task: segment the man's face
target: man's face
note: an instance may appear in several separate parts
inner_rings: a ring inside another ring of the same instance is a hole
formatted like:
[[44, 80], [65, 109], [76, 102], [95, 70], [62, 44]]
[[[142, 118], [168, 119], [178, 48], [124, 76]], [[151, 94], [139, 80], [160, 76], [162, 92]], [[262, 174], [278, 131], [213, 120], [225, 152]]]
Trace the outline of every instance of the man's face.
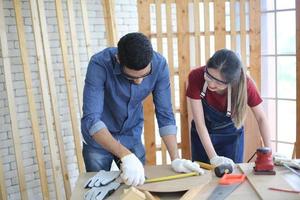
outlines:
[[122, 69], [122, 73], [125, 78], [131, 81], [135, 84], [141, 84], [144, 78], [151, 74], [152, 70], [152, 66], [150, 62], [144, 69], [138, 70], [134, 70], [129, 68], [125, 66]]

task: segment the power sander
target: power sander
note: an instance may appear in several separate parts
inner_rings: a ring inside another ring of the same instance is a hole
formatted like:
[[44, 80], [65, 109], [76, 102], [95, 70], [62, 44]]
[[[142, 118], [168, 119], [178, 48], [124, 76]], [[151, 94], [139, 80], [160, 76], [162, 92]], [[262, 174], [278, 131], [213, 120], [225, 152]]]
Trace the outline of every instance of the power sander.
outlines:
[[257, 156], [255, 161], [254, 174], [259, 175], [274, 175], [277, 173], [272, 169], [274, 169], [274, 165], [272, 157], [272, 152], [270, 148], [266, 147], [261, 147], [256, 150], [256, 154]]

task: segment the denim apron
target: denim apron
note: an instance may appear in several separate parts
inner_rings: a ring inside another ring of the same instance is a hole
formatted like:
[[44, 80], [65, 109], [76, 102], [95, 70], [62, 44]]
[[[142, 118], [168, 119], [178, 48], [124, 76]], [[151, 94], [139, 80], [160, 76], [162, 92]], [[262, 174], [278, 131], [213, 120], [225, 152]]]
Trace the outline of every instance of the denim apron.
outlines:
[[[239, 163], [243, 162], [244, 138], [244, 127], [237, 129], [234, 124], [231, 118], [231, 85], [228, 86], [227, 109], [227, 113], [221, 112], [210, 106], [205, 99], [205, 96], [207, 88], [207, 82], [205, 82], [201, 93], [201, 97], [205, 120], [205, 123], [212, 143], [216, 152], [220, 156], [224, 156], [232, 159], [235, 163]], [[199, 137], [196, 128], [194, 119], [191, 124], [191, 136], [192, 158], [193, 161], [199, 161], [209, 163], [209, 159]]]

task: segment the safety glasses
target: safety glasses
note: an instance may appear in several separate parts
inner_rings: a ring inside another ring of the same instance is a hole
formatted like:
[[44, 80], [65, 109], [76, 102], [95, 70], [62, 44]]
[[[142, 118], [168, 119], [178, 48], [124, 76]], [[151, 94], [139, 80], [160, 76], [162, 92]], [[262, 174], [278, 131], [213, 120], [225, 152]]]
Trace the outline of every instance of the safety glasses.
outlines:
[[205, 80], [209, 82], [214, 82], [219, 85], [223, 86], [227, 86], [229, 83], [225, 81], [221, 80], [218, 79], [213, 76], [208, 72], [207, 67], [205, 67], [205, 71], [204, 76]]
[[150, 65], [150, 68], [149, 72], [145, 73], [144, 75], [138, 76], [133, 76], [128, 74], [124, 71], [124, 67], [122, 67], [122, 74], [126, 79], [131, 80], [135, 80], [139, 79], [144, 78], [152, 74], [152, 62]]

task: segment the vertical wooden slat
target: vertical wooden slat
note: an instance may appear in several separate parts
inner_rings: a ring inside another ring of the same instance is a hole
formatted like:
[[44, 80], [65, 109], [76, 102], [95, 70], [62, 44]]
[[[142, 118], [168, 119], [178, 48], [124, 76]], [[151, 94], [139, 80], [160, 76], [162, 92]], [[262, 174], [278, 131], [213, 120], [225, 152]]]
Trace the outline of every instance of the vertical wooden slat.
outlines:
[[296, 157], [299, 158], [300, 158], [300, 125], [299, 127], [300, 121], [300, 1], [298, 0], [296, 2], [296, 86], [297, 94], [296, 99], [297, 99], [296, 103], [297, 111], [296, 117], [297, 121], [296, 135], [296, 143], [295, 147]]
[[103, 5], [104, 16], [106, 31], [106, 35], [109, 47], [110, 46], [117, 46], [117, 34], [116, 29], [115, 14], [114, 9], [115, 1], [113, 0], [104, 0], [102, 1]]
[[194, 5], [193, 7], [194, 9], [194, 20], [195, 38], [195, 62], [196, 66], [200, 66], [201, 62], [201, 57], [200, 40], [200, 22], [199, 5], [199, 0], [195, 0], [193, 1]]
[[247, 62], [246, 64], [246, 24], [245, 7], [245, 0], [240, 0], [240, 35], [241, 41], [240, 39], [241, 51], [241, 58], [244, 65], [246, 66]]
[[54, 118], [54, 126], [58, 145], [59, 151], [60, 161], [64, 184], [65, 191], [67, 196], [69, 195], [70, 187], [69, 177], [67, 167], [65, 156], [64, 144], [61, 130], [59, 112], [58, 113], [57, 96], [55, 83], [54, 76], [54, 71], [53, 69], [51, 56], [48, 36], [46, 19], [44, 3], [43, 1], [37, 1], [38, 5], [39, 17], [43, 43], [43, 48], [45, 59], [47, 76], [49, 89], [50, 89], [50, 94], [52, 111]]
[[175, 95], [174, 76], [174, 58], [173, 51], [174, 53], [173, 44], [173, 39], [172, 20], [172, 14], [171, 1], [173, 0], [166, 0], [166, 13], [167, 31], [167, 39], [168, 57], [168, 61], [170, 73], [170, 77], [171, 93], [172, 102], [173, 112], [175, 109]]
[[[149, 95], [144, 102], [144, 137], [146, 153], [146, 164], [155, 165], [156, 163], [156, 156], [155, 137], [155, 133], [154, 126], [155, 128], [154, 113], [154, 109], [153, 104], [152, 97], [153, 96]], [[150, 35], [150, 5], [149, 0], [139, 0], [138, 3], [138, 9], [139, 27], [139, 31], [144, 33], [145, 35], [149, 37]]]
[[56, 6], [56, 10], [60, 40], [63, 62], [64, 70], [64, 74], [66, 83], [70, 113], [71, 118], [72, 128], [74, 139], [76, 153], [79, 170], [80, 174], [84, 172], [84, 165], [81, 150], [81, 139], [80, 135], [78, 122], [75, 105], [74, 104], [73, 91], [72, 78], [70, 72], [70, 67], [68, 62], [68, 58], [67, 45], [64, 26], [65, 26], [64, 22], [62, 9], [62, 5], [60, 0], [55, 0]]
[[260, 31], [261, 33], [260, 26], [261, 26], [260, 19], [260, 0], [251, 0], [249, 5], [250, 11], [249, 15], [250, 19], [250, 28], [249, 32], [250, 46], [250, 73], [252, 78], [254, 79], [257, 86], [260, 91], [261, 85], [261, 38]]
[[188, 68], [190, 65], [190, 59], [189, 52], [190, 46], [189, 42], [188, 11], [188, 1], [177, 1], [177, 17], [178, 39], [178, 47], [179, 79], [180, 101], [180, 109], [181, 131], [181, 141], [182, 157], [189, 159], [190, 157], [190, 145], [188, 127], [187, 104], [185, 92], [186, 91], [185, 82], [187, 78], [189, 72]]
[[74, 64], [77, 90], [77, 92], [80, 116], [82, 116], [83, 94], [83, 87], [82, 85], [83, 83], [79, 58], [79, 54], [76, 29], [75, 22], [75, 18], [73, 10], [73, 0], [67, 0], [67, 6], [69, 19], [70, 31], [71, 35], [72, 51]]
[[[156, 10], [156, 22], [157, 40], [157, 48], [158, 52], [162, 54], [163, 56], [163, 50], [162, 33], [162, 19], [161, 6], [162, 0], [155, 0]], [[161, 150], [162, 160], [162, 164], [166, 164], [167, 159], [166, 156], [166, 147], [162, 139], [161, 140]]]
[[[40, 22], [39, 24], [37, 5], [35, 0], [30, 0], [30, 8], [32, 19], [33, 28], [34, 34], [37, 61], [39, 69], [40, 80], [42, 95], [44, 112], [45, 112], [46, 129], [48, 134], [48, 138], [50, 146], [51, 158], [52, 163], [53, 167], [52, 168], [55, 181], [56, 184], [58, 183], [58, 179], [60, 175], [59, 168], [59, 164], [57, 161], [58, 159], [56, 155], [56, 149], [55, 138], [52, 126], [53, 119], [50, 106], [50, 99], [48, 93], [48, 88], [46, 75], [45, 70], [45, 66], [42, 41], [41, 37]], [[42, 191], [44, 199], [49, 199], [49, 196], [47, 184], [47, 179], [45, 171], [41, 176], [40, 174], [41, 187], [42, 185]], [[60, 187], [56, 185], [56, 187], [59, 187], [58, 193], [60, 191]]]
[[204, 25], [205, 41], [205, 60], [208, 60], [210, 56], [210, 26], [209, 9], [209, 2], [211, 1], [207, 0], [204, 0]]
[[[3, 170], [3, 166], [1, 158], [0, 159], [0, 198], [1, 200], [5, 200], [7, 199], [6, 188], [5, 180]], [[2, 12], [1, 8], [0, 9]]]
[[235, 22], [236, 24], [235, 17], [235, 0], [230, 0], [230, 27], [231, 43], [231, 50], [236, 51], [236, 29]]
[[[17, 25], [17, 30], [22, 61], [25, 80], [26, 90], [28, 100], [30, 117], [31, 117], [31, 121], [35, 147], [37, 151], [36, 151], [39, 169], [39, 174], [40, 172], [41, 177], [44, 176], [45, 170], [43, 159], [42, 150], [41, 152], [42, 147], [41, 142], [40, 133], [38, 125], [38, 120], [37, 113], [35, 105], [34, 96], [32, 88], [32, 82], [30, 68], [28, 60], [28, 51], [27, 53], [25, 34], [23, 21], [20, 3], [18, 0], [14, 0], [13, 2], [15, 10], [16, 21]], [[23, 198], [27, 199], [27, 197], [24, 192], [26, 192], [25, 186], [25, 182], [20, 182], [21, 194], [23, 200]], [[20, 157], [16, 159], [23, 159]], [[20, 181], [24, 181], [24, 178], [23, 180]]]
[[214, 14], [215, 38], [215, 49], [216, 51], [220, 49], [225, 48], [226, 44], [226, 40], [225, 23], [225, 0], [219, 0], [214, 2]]
[[91, 46], [91, 41], [89, 25], [88, 21], [88, 17], [86, 5], [86, 1], [84, 0], [80, 0], [81, 7], [82, 13], [82, 17], [84, 29], [85, 36], [86, 46], [87, 51], [88, 59], [90, 59], [92, 55]]

